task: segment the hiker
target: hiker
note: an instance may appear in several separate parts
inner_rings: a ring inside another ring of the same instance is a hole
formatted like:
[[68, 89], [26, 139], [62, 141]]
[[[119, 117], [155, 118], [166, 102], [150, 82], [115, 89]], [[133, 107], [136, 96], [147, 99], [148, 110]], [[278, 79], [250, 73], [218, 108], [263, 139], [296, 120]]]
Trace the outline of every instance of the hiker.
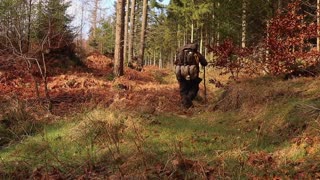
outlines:
[[205, 58], [197, 51], [198, 47], [199, 46], [195, 43], [190, 43], [192, 44], [187, 44], [180, 48], [179, 48], [177, 56], [175, 62], [174, 61], [176, 77], [179, 83], [179, 87], [181, 99], [182, 106], [185, 108], [189, 108], [194, 105], [193, 104], [192, 102], [197, 95], [197, 94], [199, 90], [199, 85], [202, 80], [199, 76], [199, 62], [202, 66], [206, 66], [208, 64]]

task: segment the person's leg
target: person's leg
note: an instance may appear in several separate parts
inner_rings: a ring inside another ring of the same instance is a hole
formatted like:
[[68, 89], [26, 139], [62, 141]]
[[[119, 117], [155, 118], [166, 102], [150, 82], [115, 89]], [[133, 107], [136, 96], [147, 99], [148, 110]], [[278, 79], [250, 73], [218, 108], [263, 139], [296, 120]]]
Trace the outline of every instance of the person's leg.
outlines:
[[192, 106], [192, 102], [189, 96], [190, 88], [191, 84], [189, 83], [191, 82], [183, 79], [179, 81], [179, 85], [181, 100], [181, 104], [182, 102], [183, 107], [188, 108]]
[[190, 89], [188, 93], [188, 96], [191, 101], [194, 100], [197, 95], [197, 94], [199, 90], [199, 85], [202, 80], [201, 78], [197, 78], [197, 79], [191, 81], [190, 84]]

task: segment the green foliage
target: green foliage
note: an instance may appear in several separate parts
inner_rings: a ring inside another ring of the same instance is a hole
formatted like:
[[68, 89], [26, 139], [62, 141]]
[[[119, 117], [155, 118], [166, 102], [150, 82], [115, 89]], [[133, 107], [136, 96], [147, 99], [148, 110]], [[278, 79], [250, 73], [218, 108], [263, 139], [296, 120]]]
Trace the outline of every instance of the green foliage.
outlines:
[[111, 53], [115, 52], [114, 51], [114, 46], [115, 36], [114, 25], [111, 18], [109, 18], [105, 20], [96, 28], [96, 38], [93, 37], [93, 31], [90, 31], [89, 40], [89, 45], [96, 50], [97, 50], [104, 54]]
[[71, 24], [72, 18], [66, 12], [69, 7], [71, 2], [65, 2], [62, 0], [44, 0], [38, 2], [37, 9], [37, 23], [35, 26], [35, 36], [37, 40], [41, 42], [47, 38], [46, 44], [48, 48], [60, 48], [71, 44], [75, 36], [73, 33], [73, 29], [70, 24]]

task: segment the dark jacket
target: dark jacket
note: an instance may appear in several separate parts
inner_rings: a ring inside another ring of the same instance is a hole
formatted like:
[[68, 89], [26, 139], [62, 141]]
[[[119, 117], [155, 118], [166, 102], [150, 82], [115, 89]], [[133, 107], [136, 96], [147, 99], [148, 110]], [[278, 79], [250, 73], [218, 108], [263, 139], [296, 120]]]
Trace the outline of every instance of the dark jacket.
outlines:
[[[187, 44], [178, 49], [178, 53], [177, 58], [174, 63], [176, 65], [183, 65], [183, 59], [180, 58], [183, 58], [184, 54], [183, 55], [185, 49], [186, 50], [190, 50], [197, 54], [198, 58], [199, 56], [199, 61], [202, 66], [206, 66], [208, 64], [206, 60], [203, 55], [202, 55], [197, 51], [198, 49], [198, 45], [195, 43], [190, 43], [192, 44]], [[198, 65], [197, 63], [196, 65]]]

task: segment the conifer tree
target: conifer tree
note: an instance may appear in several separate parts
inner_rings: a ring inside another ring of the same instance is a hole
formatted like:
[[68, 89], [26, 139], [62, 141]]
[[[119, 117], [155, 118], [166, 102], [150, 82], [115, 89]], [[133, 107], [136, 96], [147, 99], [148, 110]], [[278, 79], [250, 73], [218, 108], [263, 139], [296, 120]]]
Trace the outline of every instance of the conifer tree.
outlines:
[[124, 73], [123, 65], [124, 61], [123, 50], [124, 28], [125, 8], [125, 0], [119, 0], [117, 1], [116, 20], [116, 32], [115, 45], [114, 64], [114, 75], [118, 77], [122, 76]]
[[47, 36], [47, 42], [46, 44], [48, 48], [53, 48], [55, 49], [70, 45], [75, 37], [73, 30], [71, 26], [72, 17], [66, 13], [67, 10], [70, 6], [70, 2], [66, 2], [62, 0], [43, 0], [39, 1], [38, 8], [38, 22], [36, 26], [36, 36], [38, 40], [42, 40]]

